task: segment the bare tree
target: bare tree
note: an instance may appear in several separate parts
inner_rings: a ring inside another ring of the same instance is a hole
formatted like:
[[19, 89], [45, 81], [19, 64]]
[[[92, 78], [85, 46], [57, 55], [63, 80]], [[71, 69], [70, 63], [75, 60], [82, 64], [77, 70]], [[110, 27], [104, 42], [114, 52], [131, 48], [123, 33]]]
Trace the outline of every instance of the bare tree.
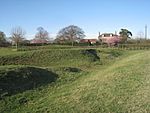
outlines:
[[144, 39], [144, 33], [141, 31], [140, 30], [137, 34], [137, 38], [140, 39]]
[[21, 43], [25, 38], [25, 31], [20, 27], [16, 27], [12, 29], [11, 34], [11, 38], [12, 42], [16, 45], [16, 49], [18, 49], [19, 43]]
[[38, 27], [37, 30], [38, 31], [35, 36], [35, 39], [41, 40], [42, 43], [47, 42], [49, 39], [49, 35], [48, 31], [47, 31], [42, 27]]
[[82, 29], [77, 26], [71, 25], [69, 26], [64, 28], [59, 31], [57, 36], [56, 39], [56, 40], [65, 41], [70, 41], [72, 44], [73, 47], [73, 43], [76, 41], [81, 39], [85, 37], [84, 32]]

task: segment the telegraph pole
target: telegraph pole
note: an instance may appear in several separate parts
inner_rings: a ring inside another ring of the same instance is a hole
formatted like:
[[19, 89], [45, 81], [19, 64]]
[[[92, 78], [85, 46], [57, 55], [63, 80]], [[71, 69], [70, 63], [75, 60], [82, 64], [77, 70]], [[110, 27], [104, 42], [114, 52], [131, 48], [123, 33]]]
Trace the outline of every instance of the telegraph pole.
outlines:
[[145, 39], [147, 39], [147, 25], [145, 25]]

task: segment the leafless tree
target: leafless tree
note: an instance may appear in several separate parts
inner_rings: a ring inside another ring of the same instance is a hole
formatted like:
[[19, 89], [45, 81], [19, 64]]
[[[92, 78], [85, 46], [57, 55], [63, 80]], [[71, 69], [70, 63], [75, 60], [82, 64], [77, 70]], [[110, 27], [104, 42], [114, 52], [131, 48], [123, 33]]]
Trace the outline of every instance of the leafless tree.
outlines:
[[42, 27], [38, 27], [37, 30], [38, 31], [35, 36], [35, 39], [42, 40], [40, 41], [44, 42], [49, 40], [49, 35], [48, 31], [47, 31]]
[[25, 38], [25, 31], [20, 27], [14, 27], [16, 28], [12, 28], [11, 34], [11, 38], [12, 42], [16, 45], [16, 49], [18, 49], [19, 43], [21, 43]]
[[140, 30], [137, 34], [137, 38], [140, 39], [144, 39], [144, 33], [141, 31]]
[[73, 47], [73, 43], [76, 41], [81, 39], [85, 37], [84, 32], [82, 29], [77, 26], [71, 25], [69, 26], [64, 28], [59, 31], [57, 36], [56, 39], [56, 40], [65, 41], [70, 41], [72, 44]]

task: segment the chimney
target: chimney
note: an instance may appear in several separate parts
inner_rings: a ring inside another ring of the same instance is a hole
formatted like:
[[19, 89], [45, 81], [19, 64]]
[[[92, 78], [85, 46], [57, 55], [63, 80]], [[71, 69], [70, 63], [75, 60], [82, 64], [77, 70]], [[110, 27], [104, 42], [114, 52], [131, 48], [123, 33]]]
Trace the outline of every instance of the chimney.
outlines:
[[101, 35], [99, 31], [99, 37]]

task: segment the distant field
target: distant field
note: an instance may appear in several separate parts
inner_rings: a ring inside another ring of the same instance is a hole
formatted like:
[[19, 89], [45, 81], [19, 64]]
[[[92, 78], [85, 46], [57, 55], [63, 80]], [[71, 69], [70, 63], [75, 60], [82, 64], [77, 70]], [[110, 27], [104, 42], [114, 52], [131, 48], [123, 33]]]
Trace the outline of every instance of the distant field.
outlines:
[[30, 49], [30, 50], [26, 48], [19, 51], [12, 51], [12, 49], [4, 48], [0, 49], [0, 108], [0, 113], [149, 113], [150, 111], [150, 52], [149, 50], [138, 50], [134, 51], [114, 49], [75, 48], [68, 46], [44, 46], [37, 49]]

